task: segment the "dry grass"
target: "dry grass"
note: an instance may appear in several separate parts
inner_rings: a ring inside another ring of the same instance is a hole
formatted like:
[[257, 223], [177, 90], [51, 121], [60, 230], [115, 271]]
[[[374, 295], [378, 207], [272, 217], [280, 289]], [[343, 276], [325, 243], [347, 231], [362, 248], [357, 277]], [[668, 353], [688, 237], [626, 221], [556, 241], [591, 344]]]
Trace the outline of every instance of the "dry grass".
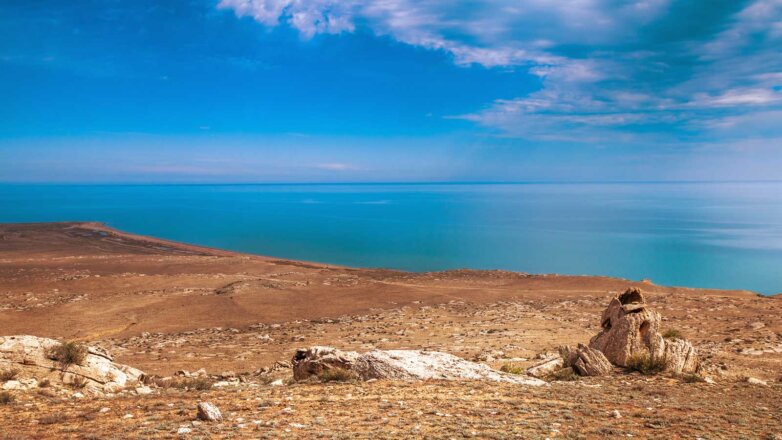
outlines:
[[580, 377], [572, 368], [568, 367], [567, 368], [563, 368], [553, 373], [546, 378], [551, 381], [575, 381], [580, 379]]
[[665, 370], [667, 365], [665, 358], [655, 357], [647, 352], [640, 352], [632, 355], [627, 359], [627, 368], [633, 371], [637, 371], [645, 375], [652, 375], [660, 373]]
[[663, 332], [663, 337], [666, 339], [670, 339], [674, 340], [679, 339], [684, 339], [684, 338], [682, 334], [679, 330], [675, 329], [667, 329], [667, 330]]
[[356, 381], [358, 378], [354, 373], [344, 369], [340, 368], [332, 368], [327, 370], [323, 371], [318, 375], [318, 379], [322, 382], [349, 382]]
[[3, 382], [15, 379], [19, 372], [18, 370], [14, 369], [11, 369], [0, 372], [0, 382]]
[[500, 371], [512, 374], [520, 375], [526, 373], [526, 369], [523, 367], [517, 364], [513, 363], [508, 363], [501, 366]]
[[87, 348], [74, 342], [66, 342], [51, 348], [48, 353], [49, 358], [58, 362], [65, 368], [71, 365], [81, 365], [84, 361], [87, 355]]
[[7, 392], [0, 392], [0, 405], [7, 405], [13, 403], [14, 399], [13, 395], [11, 393]]
[[49, 425], [58, 424], [67, 420], [66, 416], [61, 413], [55, 413], [50, 415], [44, 416], [39, 419], [39, 423], [42, 425]]

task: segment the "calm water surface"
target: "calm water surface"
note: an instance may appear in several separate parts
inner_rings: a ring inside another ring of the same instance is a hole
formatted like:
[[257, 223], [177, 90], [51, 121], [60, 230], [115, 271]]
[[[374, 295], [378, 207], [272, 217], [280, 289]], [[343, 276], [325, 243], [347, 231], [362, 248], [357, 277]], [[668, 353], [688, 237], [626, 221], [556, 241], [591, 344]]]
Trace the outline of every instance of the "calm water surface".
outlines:
[[198, 244], [272, 256], [365, 267], [383, 267], [422, 271], [455, 268], [505, 269], [536, 273], [596, 274], [638, 279], [649, 278], [659, 284], [701, 287], [749, 289], [768, 294], [782, 292], [782, 183], [661, 184], [506, 184], [381, 185], [62, 186], [42, 185], [0, 185], [0, 222], [23, 222], [95, 220], [126, 231]]

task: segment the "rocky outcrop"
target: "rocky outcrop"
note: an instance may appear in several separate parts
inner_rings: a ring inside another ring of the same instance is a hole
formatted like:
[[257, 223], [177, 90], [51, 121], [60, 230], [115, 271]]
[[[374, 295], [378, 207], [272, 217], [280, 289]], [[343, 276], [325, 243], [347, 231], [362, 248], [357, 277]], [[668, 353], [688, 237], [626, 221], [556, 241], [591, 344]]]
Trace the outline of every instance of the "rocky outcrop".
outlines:
[[223, 418], [220, 410], [216, 406], [211, 403], [207, 402], [200, 402], [197, 406], [197, 419], [205, 421], [221, 421]]
[[602, 352], [592, 348], [588, 347], [583, 344], [578, 344], [577, 348], [567, 347], [560, 347], [560, 353], [565, 367], [571, 367], [579, 376], [600, 376], [609, 374], [613, 370], [613, 366]]
[[486, 380], [536, 386], [545, 385], [545, 381], [522, 375], [515, 375], [496, 371], [483, 364], [468, 361], [446, 353], [430, 351], [408, 350], [376, 350], [361, 354], [349, 351], [343, 351], [329, 347], [316, 346], [310, 348], [297, 350], [293, 360], [294, 379], [303, 380], [331, 369], [338, 368], [346, 370], [363, 380], [375, 379], [418, 380], [436, 379], [447, 380]]
[[34, 387], [46, 380], [52, 385], [76, 385], [86, 391], [95, 392], [117, 392], [128, 386], [137, 386], [144, 373], [134, 368], [116, 363], [106, 351], [97, 347], [86, 347], [86, 353], [80, 363], [65, 364], [52, 358], [51, 351], [62, 343], [55, 340], [26, 335], [17, 336], [0, 336], [0, 371], [16, 371], [16, 381], [22, 384], [28, 384], [26, 388]]
[[634, 354], [645, 353], [654, 358], [665, 358], [668, 371], [676, 373], [695, 372], [699, 367], [696, 351], [689, 342], [682, 340], [665, 340], [660, 331], [661, 314], [649, 308], [640, 289], [633, 288], [613, 299], [602, 314], [601, 323], [602, 330], [589, 342], [589, 348], [600, 350], [612, 364], [624, 367], [628, 367], [628, 361]]

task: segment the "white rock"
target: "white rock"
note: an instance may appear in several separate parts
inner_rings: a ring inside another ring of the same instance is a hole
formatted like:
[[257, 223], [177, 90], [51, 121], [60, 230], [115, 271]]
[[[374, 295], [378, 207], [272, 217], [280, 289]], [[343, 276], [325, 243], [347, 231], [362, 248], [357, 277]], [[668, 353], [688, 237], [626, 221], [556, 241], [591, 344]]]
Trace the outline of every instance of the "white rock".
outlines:
[[77, 392], [72, 395], [73, 399], [74, 398], [80, 399], [85, 397], [85, 395], [84, 394], [80, 392]]
[[181, 427], [177, 430], [177, 434], [180, 435], [184, 435], [188, 434], [192, 432], [192, 429], [187, 427]]
[[617, 418], [617, 419], [622, 418], [621, 413], [617, 410], [616, 409], [612, 411], [612, 417]]
[[283, 386], [284, 384], [283, 380], [282, 379], [278, 379], [268, 384], [271, 386]]
[[208, 421], [221, 421], [223, 418], [221, 413], [219, 409], [214, 405], [208, 402], [199, 402], [198, 407], [197, 418], [201, 420]]
[[152, 393], [152, 389], [150, 387], [146, 386], [140, 386], [135, 389], [136, 394], [141, 395], [147, 395]]
[[751, 377], [746, 378], [746, 382], [753, 385], [766, 386], [768, 385], [766, 381], [757, 378]]
[[10, 380], [6, 382], [5, 382], [2, 387], [3, 390], [21, 390], [23, 389], [23, 385], [17, 380]]

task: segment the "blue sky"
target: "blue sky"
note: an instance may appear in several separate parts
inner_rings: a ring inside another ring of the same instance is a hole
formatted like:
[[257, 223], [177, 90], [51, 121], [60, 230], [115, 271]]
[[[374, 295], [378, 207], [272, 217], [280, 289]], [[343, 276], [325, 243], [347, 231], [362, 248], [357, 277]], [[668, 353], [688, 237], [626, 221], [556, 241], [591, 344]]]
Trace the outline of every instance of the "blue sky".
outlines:
[[782, 0], [721, 1], [507, 0], [472, 1], [356, 0], [2, 1], [0, 9], [0, 182], [279, 182], [661, 180], [779, 180], [782, 167]]

